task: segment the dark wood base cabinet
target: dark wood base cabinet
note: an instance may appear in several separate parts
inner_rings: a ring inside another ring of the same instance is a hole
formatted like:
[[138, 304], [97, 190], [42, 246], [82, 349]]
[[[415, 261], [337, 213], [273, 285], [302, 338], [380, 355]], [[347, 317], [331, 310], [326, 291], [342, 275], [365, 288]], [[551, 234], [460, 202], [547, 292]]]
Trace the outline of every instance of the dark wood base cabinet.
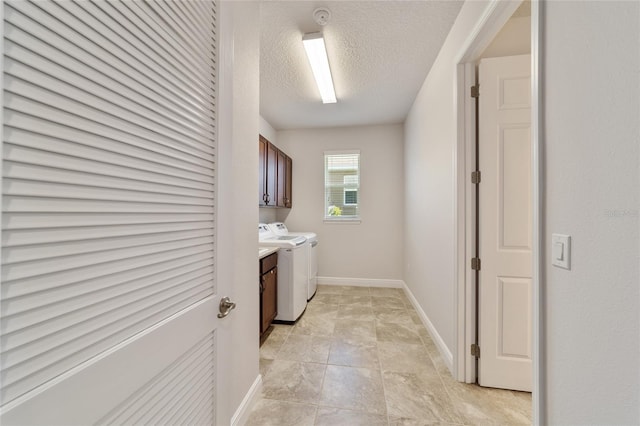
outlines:
[[260, 260], [260, 334], [262, 335], [270, 326], [277, 315], [277, 253], [274, 253]]

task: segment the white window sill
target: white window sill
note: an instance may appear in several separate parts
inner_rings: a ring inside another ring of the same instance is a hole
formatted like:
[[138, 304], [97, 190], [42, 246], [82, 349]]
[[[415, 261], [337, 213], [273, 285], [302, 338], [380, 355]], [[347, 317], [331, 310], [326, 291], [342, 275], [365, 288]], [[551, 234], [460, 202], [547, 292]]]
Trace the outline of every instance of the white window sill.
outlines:
[[361, 223], [361, 219], [359, 217], [355, 218], [346, 218], [337, 217], [333, 218], [324, 218], [324, 223], [327, 224], [359, 224]]

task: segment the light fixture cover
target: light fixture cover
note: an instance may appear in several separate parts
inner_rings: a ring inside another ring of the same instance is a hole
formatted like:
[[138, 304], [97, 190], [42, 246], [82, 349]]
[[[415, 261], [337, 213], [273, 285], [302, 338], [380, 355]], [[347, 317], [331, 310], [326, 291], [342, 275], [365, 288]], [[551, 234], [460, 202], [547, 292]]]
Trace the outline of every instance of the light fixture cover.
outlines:
[[321, 95], [323, 103], [335, 103], [337, 102], [327, 55], [326, 49], [323, 37], [321, 33], [308, 33], [303, 36], [303, 42], [309, 62], [311, 66], [315, 80]]

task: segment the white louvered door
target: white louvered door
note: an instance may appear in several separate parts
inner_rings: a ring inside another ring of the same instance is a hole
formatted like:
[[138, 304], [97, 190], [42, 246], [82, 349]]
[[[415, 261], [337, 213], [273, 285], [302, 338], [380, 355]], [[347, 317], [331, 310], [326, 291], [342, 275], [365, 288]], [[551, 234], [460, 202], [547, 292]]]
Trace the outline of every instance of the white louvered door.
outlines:
[[2, 258], [0, 306], [0, 424], [215, 424], [216, 350], [220, 288], [215, 281], [216, 67], [216, 3], [209, 1], [85, 1], [11, 0], [3, 2], [4, 26], [2, 181]]

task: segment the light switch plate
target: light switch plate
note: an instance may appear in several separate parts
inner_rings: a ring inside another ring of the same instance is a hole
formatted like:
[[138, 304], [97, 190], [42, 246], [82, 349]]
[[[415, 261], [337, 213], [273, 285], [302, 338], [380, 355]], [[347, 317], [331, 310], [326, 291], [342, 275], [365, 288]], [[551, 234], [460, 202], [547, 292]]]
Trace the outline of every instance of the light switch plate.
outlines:
[[557, 234], [552, 234], [551, 250], [552, 260], [552, 264], [555, 266], [569, 270], [570, 270], [571, 246], [571, 237], [567, 235]]

